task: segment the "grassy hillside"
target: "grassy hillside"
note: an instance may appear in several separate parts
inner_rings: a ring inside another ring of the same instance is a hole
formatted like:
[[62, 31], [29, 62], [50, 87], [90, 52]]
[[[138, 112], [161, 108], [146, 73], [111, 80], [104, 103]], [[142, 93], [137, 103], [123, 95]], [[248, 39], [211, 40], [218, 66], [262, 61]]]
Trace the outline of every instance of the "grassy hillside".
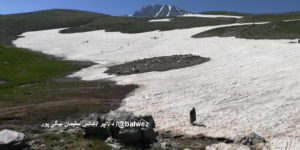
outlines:
[[300, 12], [290, 12], [288, 13], [283, 13], [267, 14], [262, 14], [252, 15], [248, 15], [238, 20], [238, 22], [270, 22], [286, 20], [299, 19], [300, 19]]
[[158, 30], [167, 30], [178, 29], [225, 24], [240, 22], [256, 22], [275, 21], [296, 19], [300, 19], [300, 12], [295, 12], [275, 14], [267, 14], [253, 15], [245, 13], [218, 11], [204, 12], [204, 14], [234, 15], [241, 16], [246, 16], [240, 19], [228, 18], [209, 18], [187, 17], [176, 17], [170, 22], [148, 22], [151, 18], [147, 18], [115, 17], [96, 13], [76, 10], [70, 10], [54, 9], [52, 10], [48, 10], [26, 13], [0, 16], [0, 43], [9, 44], [19, 35], [24, 32], [57, 28], [63, 28], [70, 27], [70, 28], [62, 31], [62, 33], [69, 33], [90, 31], [104, 29], [107, 31], [120, 31], [126, 33], [137, 33]]
[[[238, 26], [230, 27], [226, 27], [214, 29], [192, 36], [196, 38], [207, 37], [217, 36], [224, 37], [229, 37], [234, 36], [239, 38], [256, 39], [293, 39], [300, 38], [300, 22], [296, 19], [300, 19], [300, 12], [290, 12], [288, 13], [266, 14], [251, 15], [247, 15], [242, 18], [236, 21], [242, 23], [248, 22], [246, 23], [257, 22], [269, 22], [271, 23], [260, 25], [255, 24], [251, 25]], [[286, 20], [297, 20], [296, 21], [288, 21]]]
[[4, 46], [0, 45], [0, 82], [0, 104], [7, 102], [7, 103], [14, 102], [21, 102], [26, 99], [26, 96], [30, 96], [29, 92], [33, 90], [42, 89], [51, 86], [46, 84], [52, 81], [53, 79], [63, 77], [69, 73], [73, 71], [77, 70], [83, 67], [76, 64], [74, 62], [58, 60], [49, 58], [45, 55], [28, 51], [23, 49], [13, 48], [8, 48]]
[[[7, 47], [19, 34], [29, 31], [68, 27], [80, 26], [101, 18], [110, 18], [110, 16], [90, 12], [71, 10], [49, 10], [27, 13], [0, 16], [0, 107], [0, 124], [13, 121], [13, 124], [19, 124], [38, 123], [42, 121], [56, 119], [94, 112], [107, 112], [111, 110], [117, 109], [126, 95], [136, 88], [136, 85], [117, 85], [111, 81], [95, 81], [91, 82], [81, 81], [75, 79], [63, 78], [72, 72], [91, 66], [94, 63], [85, 62], [64, 61], [45, 55], [24, 49], [14, 48]], [[3, 46], [1, 43], [7, 45]]]
[[238, 12], [222, 11], [208, 11], [207, 12], [203, 12], [199, 13], [202, 14], [217, 15], [225, 15], [240, 16], [247, 16], [252, 14], [248, 13], [244, 13]]
[[127, 94], [138, 87], [135, 85], [117, 85], [113, 82], [109, 81], [80, 81], [75, 79], [63, 78], [68, 74], [79, 69], [88, 67], [92, 63], [82, 62], [75, 62], [59, 60], [37, 53], [31, 52], [27, 50], [15, 48], [8, 48], [0, 45], [0, 124], [12, 124], [25, 125], [45, 122], [53, 120], [62, 119], [69, 117], [79, 117], [84, 114], [95, 112], [100, 112], [104, 113], [118, 108]]
[[59, 28], [63, 28], [70, 27], [70, 29], [64, 30], [63, 33], [83, 32], [104, 29], [108, 31], [119, 31], [127, 33], [135, 33], [158, 30], [167, 30], [187, 28], [193, 27], [226, 24], [234, 23], [238, 19], [226, 18], [188, 18], [178, 17], [170, 22], [154, 22], [150, 23], [149, 20], [154, 18], [145, 18], [137, 17], [139, 18], [129, 17], [116, 17], [90, 12], [81, 11], [75, 10], [68, 10], [54, 9], [52, 10], [47, 10], [28, 13], [17, 14], [0, 16], [0, 43], [10, 44], [12, 40], [16, 39], [18, 35], [22, 34], [23, 32], [41, 30]]
[[168, 30], [188, 28], [195, 27], [208, 26], [225, 24], [229, 24], [239, 22], [266, 22], [271, 21], [273, 22], [285, 20], [300, 19], [300, 12], [296, 12], [273, 14], [261, 14], [255, 15], [251, 14], [234, 12], [218, 11], [214, 11], [210, 12], [204, 12], [204, 14], [211, 14], [228, 15], [245, 16], [241, 19], [227, 18], [209, 18], [187, 17], [175, 17], [172, 21], [168, 22], [153, 22], [149, 23], [148, 21], [154, 18], [144, 18], [138, 17], [140, 18], [122, 17], [111, 17], [101, 18], [87, 24], [67, 29], [62, 31], [62, 33], [68, 33], [83, 32], [104, 29], [107, 31], [119, 31], [125, 33], [137, 33], [157, 30], [161, 30], [163, 31]]
[[62, 76], [69, 72], [80, 68], [68, 61], [57, 60], [53, 59], [48, 59], [47, 56], [22, 49], [14, 48], [7, 48], [0, 45], [0, 80], [6, 81], [6, 83], [0, 85], [1, 88], [8, 87], [14, 87], [20, 85], [40, 82], [44, 82], [50, 79], [58, 76]]
[[219, 28], [207, 31], [193, 36], [193, 37], [197, 38], [206, 37], [218, 36], [223, 37], [229, 37], [234, 36], [239, 38], [254, 39], [295, 39], [300, 38], [300, 21], [292, 21], [290, 22], [273, 22], [268, 24], [256, 25], [255, 24], [251, 25], [238, 26], [228, 27]]
[[0, 16], [0, 43], [10, 44], [11, 41], [15, 39], [19, 35], [23, 33], [23, 32], [30, 31], [49, 29], [57, 28], [70, 27], [79, 26], [90, 22], [96, 19], [104, 17], [108, 17], [108, 16], [101, 14], [90, 12], [81, 11], [73, 10], [68, 10], [55, 9], [51, 10], [47, 10], [34, 12]]
[[143, 18], [139, 17], [140, 18], [122, 17], [109, 17], [111, 18], [99, 19], [94, 21], [94, 22], [81, 26], [75, 27], [68, 29], [62, 31], [62, 33], [69, 33], [80, 32], [91, 31], [95, 30], [104, 29], [107, 31], [120, 31], [124, 33], [137, 33], [157, 30], [161, 30], [165, 31], [166, 30], [179, 29], [195, 27], [206, 26], [225, 24], [235, 23], [238, 19], [228, 18], [210, 18], [188, 17], [175, 17], [172, 21], [168, 22], [150, 22], [148, 21], [154, 18]]

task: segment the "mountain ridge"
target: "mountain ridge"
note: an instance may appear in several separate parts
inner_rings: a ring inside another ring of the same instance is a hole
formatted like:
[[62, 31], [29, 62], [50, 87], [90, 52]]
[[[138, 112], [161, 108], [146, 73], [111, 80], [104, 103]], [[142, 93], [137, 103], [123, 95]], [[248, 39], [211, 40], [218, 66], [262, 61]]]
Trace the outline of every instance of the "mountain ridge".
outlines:
[[173, 5], [148, 5], [150, 6], [145, 6], [141, 9], [138, 11], [136, 11], [130, 15], [128, 16], [133, 17], [165, 17], [178, 16], [190, 13], [188, 11], [184, 10]]

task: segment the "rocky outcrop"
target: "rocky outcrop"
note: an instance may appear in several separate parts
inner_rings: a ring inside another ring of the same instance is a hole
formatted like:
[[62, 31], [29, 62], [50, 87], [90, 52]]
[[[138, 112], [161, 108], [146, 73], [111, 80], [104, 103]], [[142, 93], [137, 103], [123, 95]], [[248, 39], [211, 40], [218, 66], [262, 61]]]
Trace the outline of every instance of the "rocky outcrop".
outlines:
[[6, 81], [2, 80], [0, 80], [0, 85], [7, 83]]
[[[202, 134], [194, 135], [187, 135], [169, 131], [160, 131], [159, 134], [154, 131], [155, 126], [156, 126], [152, 116], [136, 116], [129, 112], [123, 111], [114, 111], [108, 114], [103, 114], [95, 113], [85, 116], [82, 119], [74, 121], [83, 125], [86, 123], [94, 126], [70, 127], [62, 127], [45, 129], [42, 131], [36, 132], [37, 128], [30, 134], [27, 133], [28, 137], [31, 141], [27, 142], [31, 149], [49, 149], [60, 150], [71, 145], [66, 144], [73, 140], [72, 138], [77, 138], [78, 135], [84, 139], [82, 135], [87, 138], [91, 137], [95, 137], [106, 141], [104, 142], [113, 149], [121, 149], [126, 145], [128, 145], [140, 148], [147, 148], [149, 147], [167, 150], [180, 149], [188, 150], [191, 149], [216, 150], [269, 150], [270, 145], [263, 137], [254, 133], [241, 137], [235, 139], [231, 139], [219, 137], [210, 137]], [[25, 134], [9, 130], [2, 130], [0, 133], [0, 150], [18, 150], [23, 148], [26, 146]], [[55, 140], [51, 141], [57, 145], [53, 146], [45, 144], [45, 140], [49, 140], [49, 137]], [[57, 144], [57, 142], [62, 142], [62, 145]], [[73, 122], [72, 119], [68, 121]], [[99, 122], [96, 124], [93, 122]], [[145, 123], [143, 127], [142, 123]]]
[[270, 150], [269, 147], [269, 143], [262, 137], [254, 133], [251, 133], [245, 136], [239, 137], [235, 139], [231, 139], [222, 137], [212, 137], [201, 134], [195, 135], [189, 135], [179, 134], [175, 132], [169, 131], [160, 131], [158, 138], [160, 143], [160, 147], [161, 147], [166, 150], [181, 149], [189, 149], [222, 150]]
[[117, 149], [117, 150], [122, 148], [122, 145], [118, 142], [119, 141], [111, 137], [110, 137], [106, 139], [105, 142], [105, 143], [113, 149]]
[[211, 59], [203, 57], [199, 56], [193, 55], [188, 54], [190, 55], [178, 55], [168, 56], [156, 57], [138, 60], [118, 65], [108, 67], [108, 70], [104, 73], [111, 74], [122, 75], [126, 75], [156, 71], [165, 71], [187, 67], [188, 67], [201, 64], [209, 61]]
[[81, 122], [85, 122], [98, 121], [98, 126], [86, 127], [84, 128], [86, 137], [99, 137], [103, 139], [106, 139], [111, 137], [115, 139], [119, 142], [123, 144], [137, 146], [146, 146], [153, 143], [157, 141], [156, 138], [156, 134], [154, 130], [155, 126], [155, 123], [152, 116], [135, 116], [131, 113], [124, 111], [115, 111], [106, 115], [102, 115], [92, 114], [84, 118]]
[[254, 149], [263, 149], [266, 145], [267, 142], [266, 139], [259, 135], [253, 132], [243, 137], [241, 137], [235, 140], [235, 143], [243, 145], [246, 145]]
[[235, 144], [217, 143], [219, 144], [214, 144], [206, 147], [205, 150], [251, 150], [248, 146]]
[[89, 115], [84, 117], [81, 121], [83, 123], [93, 123], [97, 122], [98, 124], [98, 126], [88, 126], [84, 128], [85, 136], [86, 137], [91, 137], [95, 136], [99, 137], [103, 139], [107, 139], [105, 138], [112, 136], [112, 131], [111, 133], [110, 128], [103, 127], [99, 127], [103, 124], [101, 123], [105, 123], [106, 121], [101, 114], [93, 113], [94, 114], [89, 114]]
[[5, 130], [7, 129], [0, 131], [0, 149], [3, 150], [18, 150], [23, 148], [26, 147], [26, 139], [24, 134], [22, 133], [10, 130]]

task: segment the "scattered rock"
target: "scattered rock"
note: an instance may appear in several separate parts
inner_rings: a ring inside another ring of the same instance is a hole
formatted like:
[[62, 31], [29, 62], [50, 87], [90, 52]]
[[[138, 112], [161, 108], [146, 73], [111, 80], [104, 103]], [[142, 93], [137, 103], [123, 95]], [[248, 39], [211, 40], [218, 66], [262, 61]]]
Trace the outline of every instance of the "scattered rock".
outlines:
[[153, 128], [157, 127], [156, 126], [156, 125], [152, 116], [150, 115], [145, 115], [147, 116], [143, 116], [142, 119], [149, 123], [149, 126]]
[[169, 143], [164, 142], [162, 143], [161, 144], [161, 148], [164, 150], [173, 150], [173, 146]]
[[97, 126], [85, 127], [84, 129], [85, 133], [85, 137], [92, 137], [94, 136], [102, 138], [100, 139], [105, 139], [111, 136], [112, 136], [112, 134], [110, 130], [110, 128], [106, 127], [101, 127], [102, 123], [105, 123], [106, 121], [106, 120], [99, 117], [95, 120], [91, 120], [94, 121], [95, 121], [99, 123], [99, 125]]
[[252, 148], [257, 149], [262, 149], [265, 145], [268, 142], [263, 137], [256, 134], [256, 133], [253, 132], [248, 135], [240, 138], [238, 138], [235, 142], [235, 143], [249, 146]]
[[19, 132], [14, 131], [5, 129], [5, 130], [0, 131], [0, 149], [3, 150], [16, 150], [21, 149], [25, 147], [26, 147], [26, 139], [24, 134]]
[[67, 129], [66, 133], [70, 134], [74, 134], [72, 135], [77, 134], [83, 132], [82, 129], [77, 127], [78, 128], [73, 128]]
[[122, 148], [122, 145], [115, 139], [111, 137], [110, 137], [106, 139], [105, 142], [105, 143], [113, 149], [116, 149], [117, 150]]
[[0, 61], [0, 65], [7, 65], [9, 63], [6, 61]]
[[299, 43], [299, 40], [298, 42], [290, 41], [289, 44], [292, 44]]
[[161, 131], [159, 134], [159, 138], [162, 139], [172, 139], [185, 138], [185, 135], [174, 133], [172, 131], [168, 130], [169, 131]]
[[141, 143], [142, 141], [142, 135], [140, 130], [136, 128], [133, 128], [129, 129], [124, 129], [120, 131], [118, 136], [121, 143], [123, 143], [129, 145], [136, 145], [137, 143]]
[[236, 140], [236, 143], [239, 143], [245, 145], [254, 145], [262, 143], [266, 143], [265, 137], [264, 139], [263, 137], [256, 134], [256, 133], [253, 132], [248, 135], [240, 138]]
[[[95, 136], [104, 139], [111, 137], [117, 139], [120, 143], [128, 145], [137, 146], [148, 146], [153, 143], [157, 141], [156, 134], [154, 130], [155, 126], [155, 123], [152, 116], [136, 116], [129, 112], [123, 111], [114, 111], [108, 114], [102, 115], [93, 114], [83, 119], [85, 121], [98, 121], [98, 125], [94, 127], [85, 127], [84, 129], [86, 138], [87, 137]], [[104, 124], [108, 126], [103, 127]]]
[[36, 143], [36, 141], [34, 140], [31, 141], [30, 142], [29, 140], [28, 145], [32, 145]]
[[120, 121], [127, 121], [132, 120], [137, 116], [134, 116], [134, 114], [130, 112], [124, 111], [113, 111], [111, 112], [105, 116], [104, 117], [108, 120], [117, 121], [115, 122]]
[[142, 143], [151, 144], [155, 142], [156, 142], [156, 134], [153, 129], [154, 128], [142, 128], [141, 130], [141, 134], [143, 138], [141, 139], [143, 140]]
[[208, 146], [215, 144], [224, 143], [231, 144], [229, 143], [233, 144], [234, 142], [233, 140], [226, 138], [210, 137], [202, 134], [194, 135], [186, 135], [175, 132], [169, 131], [161, 131], [158, 137], [159, 137], [159, 141], [162, 143], [167, 143], [171, 144], [173, 149], [196, 149], [203, 150]]
[[155, 57], [146, 59], [138, 60], [126, 63], [119, 65], [108, 67], [108, 70], [104, 72], [110, 74], [122, 75], [126, 75], [154, 71], [164, 71], [181, 68], [187, 67], [204, 63], [210, 60], [209, 58], [199, 57], [201, 56], [189, 55], [175, 55], [171, 56]]
[[22, 88], [36, 85], [39, 85], [39, 83], [32, 83], [28, 84], [24, 84], [15, 86], [17, 88]]
[[7, 83], [7, 81], [1, 80], [0, 81], [0, 85], [2, 85], [6, 83]]
[[251, 150], [248, 146], [235, 144], [217, 143], [219, 144], [214, 144], [206, 147], [205, 150]]
[[105, 143], [113, 149], [118, 150], [122, 148], [122, 145], [120, 143], [119, 144], [117, 140], [111, 137], [110, 137], [106, 139], [105, 142]]
[[15, 73], [21, 73], [28, 72], [28, 70], [23, 68], [18, 68], [17, 72]]

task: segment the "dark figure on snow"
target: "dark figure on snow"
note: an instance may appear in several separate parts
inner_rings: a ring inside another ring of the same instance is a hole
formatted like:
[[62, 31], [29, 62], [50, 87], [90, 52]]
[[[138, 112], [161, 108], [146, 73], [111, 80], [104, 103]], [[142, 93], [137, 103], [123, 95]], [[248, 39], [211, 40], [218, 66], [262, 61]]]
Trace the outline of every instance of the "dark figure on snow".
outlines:
[[194, 124], [194, 123], [196, 120], [196, 111], [194, 107], [193, 108], [190, 112], [190, 122], [193, 126]]

